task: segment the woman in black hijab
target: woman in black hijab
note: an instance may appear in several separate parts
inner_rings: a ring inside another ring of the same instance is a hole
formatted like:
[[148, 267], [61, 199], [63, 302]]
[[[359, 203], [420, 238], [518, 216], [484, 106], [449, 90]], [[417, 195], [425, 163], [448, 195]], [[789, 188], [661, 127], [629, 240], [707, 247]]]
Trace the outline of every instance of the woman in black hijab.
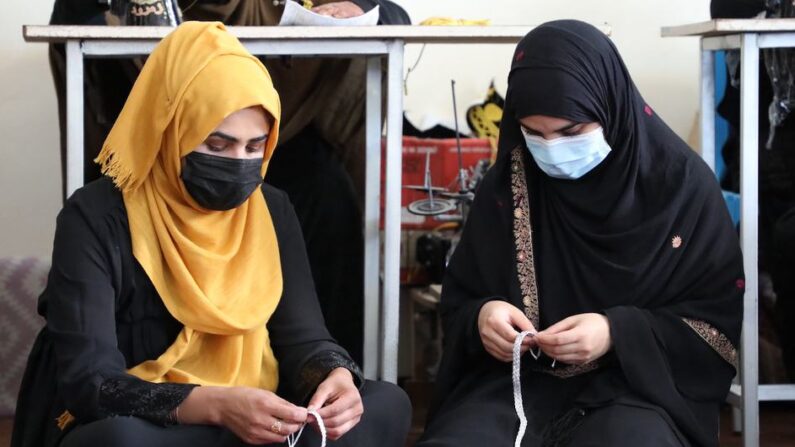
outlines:
[[612, 42], [593, 26], [577, 21], [554, 21], [536, 28], [518, 44], [511, 69], [497, 161], [481, 183], [459, 246], [447, 269], [441, 305], [445, 336], [445, 350], [434, 407], [420, 447], [513, 445], [518, 425], [512, 397], [511, 358], [514, 339], [522, 331], [539, 332], [523, 342], [522, 351], [541, 349], [540, 357], [522, 356], [521, 383], [528, 426], [521, 445], [678, 446], [718, 446], [719, 407], [736, 372], [736, 350], [742, 321], [743, 269], [739, 244], [713, 174], [695, 153], [644, 103]]

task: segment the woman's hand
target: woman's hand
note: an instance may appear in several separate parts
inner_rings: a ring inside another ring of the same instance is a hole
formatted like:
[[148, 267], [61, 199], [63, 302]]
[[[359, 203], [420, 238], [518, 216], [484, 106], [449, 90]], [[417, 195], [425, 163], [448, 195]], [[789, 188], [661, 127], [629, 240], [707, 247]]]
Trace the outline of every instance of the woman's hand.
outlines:
[[[316, 410], [322, 419], [326, 429], [328, 439], [337, 440], [354, 427], [360, 420], [363, 413], [363, 405], [359, 391], [354, 383], [352, 374], [346, 368], [336, 368], [330, 372], [326, 379], [320, 384], [306, 408]], [[313, 415], [309, 415], [309, 420], [317, 428]]]
[[[520, 331], [535, 331], [533, 325], [521, 310], [509, 303], [498, 300], [488, 302], [481, 307], [478, 318], [478, 329], [484, 347], [489, 354], [501, 361], [512, 362], [514, 340]], [[525, 337], [521, 349], [522, 354], [535, 345], [534, 337]]]
[[341, 19], [355, 17], [365, 14], [364, 11], [356, 4], [350, 1], [338, 1], [317, 6], [311, 9], [314, 12], [323, 15]]
[[575, 364], [584, 364], [595, 360], [601, 357], [609, 351], [612, 345], [608, 320], [604, 315], [596, 313], [586, 313], [569, 317], [553, 325], [536, 335], [535, 339], [542, 351], [548, 356], [560, 362]]
[[[287, 435], [296, 432], [307, 419], [307, 410], [292, 404], [269, 391], [245, 387], [196, 387], [179, 407], [179, 421], [185, 424], [207, 424], [220, 425], [228, 429], [248, 444], [256, 444], [285, 443]], [[279, 433], [274, 432], [277, 428]]]

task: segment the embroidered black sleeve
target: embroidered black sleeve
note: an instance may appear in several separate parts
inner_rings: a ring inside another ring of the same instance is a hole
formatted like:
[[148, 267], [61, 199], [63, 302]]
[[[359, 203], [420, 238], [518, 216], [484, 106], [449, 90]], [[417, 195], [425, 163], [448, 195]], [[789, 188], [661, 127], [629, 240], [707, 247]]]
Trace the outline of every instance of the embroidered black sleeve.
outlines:
[[364, 382], [363, 374], [359, 367], [354, 361], [344, 354], [336, 351], [322, 351], [314, 356], [304, 364], [299, 374], [299, 379], [296, 386], [296, 391], [302, 402], [306, 402], [311, 396], [320, 384], [328, 375], [331, 371], [337, 368], [344, 368], [350, 371], [357, 387], [361, 387]]
[[157, 384], [133, 378], [116, 378], [107, 379], [101, 384], [99, 394], [99, 404], [101, 412], [109, 416], [136, 416], [164, 426], [177, 425], [176, 409], [187, 397], [196, 385], [191, 384], [161, 383]]

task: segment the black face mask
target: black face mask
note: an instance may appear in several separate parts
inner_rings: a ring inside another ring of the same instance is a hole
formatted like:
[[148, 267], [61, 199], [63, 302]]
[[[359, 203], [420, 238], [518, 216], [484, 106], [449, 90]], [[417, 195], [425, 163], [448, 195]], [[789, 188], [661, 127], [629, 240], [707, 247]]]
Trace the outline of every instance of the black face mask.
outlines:
[[261, 174], [262, 158], [252, 159], [244, 159], [230, 158], [206, 154], [193, 151], [186, 156], [181, 175], [184, 184], [188, 192], [199, 205], [210, 210], [228, 210], [241, 206], [263, 181]]

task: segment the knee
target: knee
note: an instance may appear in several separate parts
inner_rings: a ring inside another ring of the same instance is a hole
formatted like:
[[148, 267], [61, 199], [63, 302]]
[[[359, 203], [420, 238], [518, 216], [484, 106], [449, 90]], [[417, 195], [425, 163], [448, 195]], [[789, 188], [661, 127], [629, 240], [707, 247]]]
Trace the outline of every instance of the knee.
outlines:
[[608, 445], [627, 445], [653, 447], [673, 447], [682, 445], [677, 432], [661, 414], [654, 410], [645, 408], [619, 405], [614, 405], [597, 409], [585, 416], [581, 423], [573, 431], [573, 435], [570, 443], [571, 447], [584, 447]]
[[132, 447], [140, 445], [141, 435], [146, 432], [148, 427], [152, 424], [136, 417], [113, 417], [100, 420], [76, 427], [65, 437], [62, 443], [62, 447], [78, 447], [92, 445], [112, 445], [116, 447]]
[[412, 413], [412, 406], [407, 394], [402, 389], [395, 385], [387, 382], [366, 381], [362, 389], [362, 397], [365, 414], [363, 418], [384, 428], [393, 427], [396, 429], [407, 432], [410, 426]]

